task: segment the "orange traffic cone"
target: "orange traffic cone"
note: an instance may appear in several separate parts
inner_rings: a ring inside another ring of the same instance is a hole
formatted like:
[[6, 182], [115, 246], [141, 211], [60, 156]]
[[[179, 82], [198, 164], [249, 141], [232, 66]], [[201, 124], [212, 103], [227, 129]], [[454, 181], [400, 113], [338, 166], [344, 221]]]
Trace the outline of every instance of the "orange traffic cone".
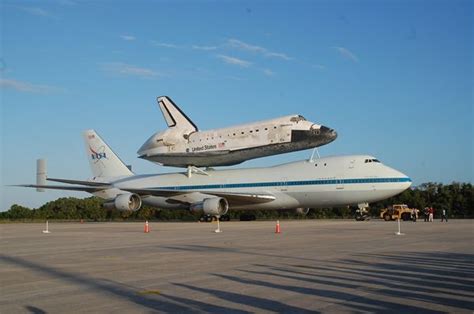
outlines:
[[144, 233], [149, 233], [150, 231], [149, 225], [148, 221], [145, 222]]
[[280, 232], [281, 234], [280, 224], [278, 219], [277, 221], [275, 233], [279, 234]]

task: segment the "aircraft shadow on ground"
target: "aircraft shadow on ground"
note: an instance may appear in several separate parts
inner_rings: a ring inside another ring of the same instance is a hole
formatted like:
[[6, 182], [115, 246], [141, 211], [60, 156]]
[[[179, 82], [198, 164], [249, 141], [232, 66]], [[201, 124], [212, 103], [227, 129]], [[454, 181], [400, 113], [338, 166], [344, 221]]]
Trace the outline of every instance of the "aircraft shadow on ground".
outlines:
[[[0, 261], [5, 263], [23, 267], [51, 277], [69, 282], [73, 284], [85, 287], [88, 291], [105, 292], [106, 295], [111, 295], [117, 297], [121, 300], [127, 300], [141, 306], [154, 310], [174, 313], [179, 312], [194, 313], [192, 312], [200, 313], [211, 310], [219, 312], [234, 313], [245, 313], [233, 309], [183, 298], [174, 298], [174, 300], [181, 303], [171, 302], [159, 299], [159, 296], [149, 296], [139, 294], [136, 289], [108, 280], [103, 280], [59, 270], [43, 265], [29, 261], [19, 257], [14, 257], [0, 254]], [[34, 306], [29, 305], [24, 308], [31, 313], [44, 313], [44, 311]]]
[[319, 312], [293, 306], [284, 303], [279, 301], [262, 298], [249, 295], [241, 294], [228, 291], [219, 290], [207, 288], [193, 286], [193, 285], [175, 283], [175, 285], [181, 287], [215, 296], [218, 298], [228, 302], [232, 302], [232, 303], [249, 305], [256, 308], [263, 310], [270, 311], [276, 311], [282, 313], [319, 313]]
[[241, 255], [258, 256], [273, 258], [284, 259], [289, 259], [305, 261], [315, 261], [312, 259], [289, 255], [285, 255], [269, 253], [265, 253], [259, 252], [255, 250], [249, 250], [237, 248], [225, 247], [217, 247], [201, 245], [185, 245], [175, 246], [163, 245], [159, 248], [179, 251], [194, 252], [200, 252], [208, 254], [210, 253], [214, 253], [218, 254], [223, 253], [227, 254], [229, 253]]
[[[32, 270], [42, 274], [88, 288], [88, 290], [119, 298], [156, 311], [171, 312], [189, 312], [249, 313], [238, 309], [241, 304], [263, 311], [273, 311], [289, 313], [317, 313], [318, 303], [308, 309], [288, 304], [283, 300], [271, 299], [272, 291], [278, 290], [285, 294], [291, 293], [299, 297], [315, 297], [328, 305], [333, 305], [352, 311], [438, 313], [445, 312], [446, 308], [438, 310], [439, 307], [447, 306], [452, 311], [461, 311], [472, 312], [474, 308], [473, 254], [439, 253], [407, 253], [392, 254], [354, 254], [349, 259], [313, 261], [302, 260], [297, 264], [288, 263], [289, 259], [282, 259], [278, 262], [253, 264], [221, 273], [215, 271], [207, 275], [217, 278], [230, 288], [224, 291], [194, 284], [171, 282], [176, 288], [192, 291], [193, 298], [187, 298], [184, 293], [176, 294], [171, 289], [157, 295], [142, 295], [136, 292], [139, 288], [112, 281], [59, 270], [24, 259], [0, 254], [0, 261]], [[29, 304], [25, 309], [32, 313], [43, 313], [45, 311]], [[234, 303], [228, 307], [218, 302], [203, 302], [209, 297], [216, 298], [228, 304]], [[193, 247], [188, 250], [206, 251], [206, 246]], [[239, 283], [239, 293], [233, 291], [235, 283]], [[258, 295], [247, 293], [240, 291], [257, 291]], [[196, 292], [207, 297], [196, 298]], [[230, 249], [226, 251], [240, 253], [235, 249]]]
[[[249, 275], [253, 279], [246, 279], [242, 276], [231, 276], [215, 274], [220, 277], [249, 285], [256, 285], [333, 299], [335, 303], [364, 311], [387, 311], [395, 309], [405, 312], [437, 312], [430, 309], [404, 304], [405, 299], [428, 304], [452, 307], [459, 311], [473, 312], [474, 308], [474, 294], [473, 265], [474, 255], [470, 254], [442, 253], [434, 252], [432, 253], [404, 253], [399, 255], [379, 254], [366, 254], [354, 255], [354, 259], [347, 259], [322, 263], [313, 266], [284, 264], [280, 266], [270, 266], [263, 264], [252, 265], [263, 270], [239, 270]], [[328, 288], [326, 289], [313, 289], [298, 285], [298, 282]], [[346, 291], [364, 291], [370, 292], [368, 297], [350, 293]], [[294, 281], [296, 285], [273, 284], [284, 280]], [[377, 258], [377, 262], [364, 261], [366, 257]], [[398, 297], [399, 302], [380, 301]], [[257, 280], [256, 278], [271, 278], [271, 280]], [[344, 292], [336, 290], [344, 288]]]

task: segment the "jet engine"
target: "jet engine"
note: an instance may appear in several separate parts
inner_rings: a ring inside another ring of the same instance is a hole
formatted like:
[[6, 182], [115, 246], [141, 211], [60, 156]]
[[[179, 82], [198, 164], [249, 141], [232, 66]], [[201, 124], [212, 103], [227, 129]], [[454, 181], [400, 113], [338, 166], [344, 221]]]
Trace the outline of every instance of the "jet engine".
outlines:
[[114, 208], [120, 211], [136, 211], [140, 209], [142, 204], [142, 202], [140, 196], [136, 194], [128, 193], [126, 194], [121, 194], [116, 197], [113, 201], [110, 201], [103, 204], [104, 208], [106, 208], [110, 209]]
[[227, 200], [224, 198], [218, 197], [209, 198], [205, 199], [201, 202], [195, 203], [190, 206], [190, 211], [195, 212], [202, 212], [207, 215], [215, 216], [219, 216], [224, 215], [227, 213], [229, 206]]

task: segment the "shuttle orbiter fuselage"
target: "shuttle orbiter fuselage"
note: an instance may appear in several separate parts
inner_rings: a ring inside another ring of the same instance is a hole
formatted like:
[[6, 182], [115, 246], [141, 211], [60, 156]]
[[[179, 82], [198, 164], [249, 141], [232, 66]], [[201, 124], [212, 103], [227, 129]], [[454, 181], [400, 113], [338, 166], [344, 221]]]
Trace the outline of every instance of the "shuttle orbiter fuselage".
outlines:
[[212, 130], [199, 131], [195, 124], [167, 97], [158, 97], [158, 103], [168, 125], [168, 129], [157, 133], [150, 137], [138, 151], [139, 157], [154, 162], [167, 166], [183, 167], [194, 166], [198, 167], [225, 166], [238, 164], [250, 159], [286, 153], [318, 147], [329, 143], [336, 139], [337, 133], [329, 128], [312, 122], [299, 115], [291, 115], [269, 120]]

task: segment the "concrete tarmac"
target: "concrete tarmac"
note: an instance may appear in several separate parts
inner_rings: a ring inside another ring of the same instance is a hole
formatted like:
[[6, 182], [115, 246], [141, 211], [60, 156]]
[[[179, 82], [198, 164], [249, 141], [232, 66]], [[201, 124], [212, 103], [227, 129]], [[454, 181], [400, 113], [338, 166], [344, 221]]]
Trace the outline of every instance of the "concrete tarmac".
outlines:
[[303, 220], [299, 221], [281, 221], [282, 234], [275, 234], [275, 221], [221, 222], [222, 233], [214, 233], [217, 223], [150, 223], [151, 233], [143, 233], [144, 223], [49, 223], [50, 234], [43, 234], [44, 224], [0, 224], [0, 313], [149, 313], [153, 312], [176, 313], [262, 313], [266, 312], [291, 313], [309, 312], [314, 313], [472, 313], [474, 309], [474, 269], [473, 220], [451, 220], [447, 223], [401, 222], [403, 236], [396, 236], [397, 223], [377, 220], [363, 222], [336, 220]]

